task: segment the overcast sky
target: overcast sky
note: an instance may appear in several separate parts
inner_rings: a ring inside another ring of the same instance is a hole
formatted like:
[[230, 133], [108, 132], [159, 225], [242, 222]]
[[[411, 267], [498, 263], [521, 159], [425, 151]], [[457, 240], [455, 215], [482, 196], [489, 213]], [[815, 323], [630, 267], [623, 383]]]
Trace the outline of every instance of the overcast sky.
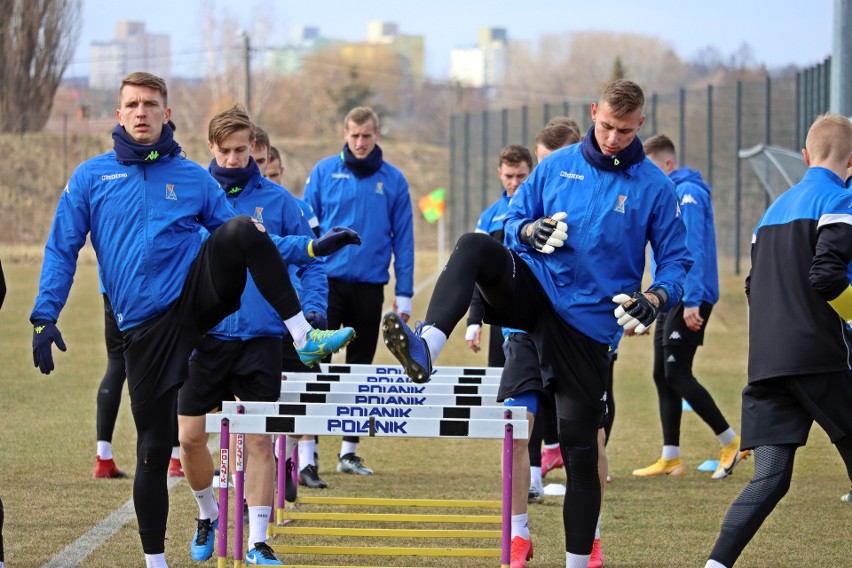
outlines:
[[350, 41], [364, 40], [367, 21], [380, 20], [398, 24], [400, 33], [425, 36], [427, 74], [433, 78], [445, 78], [448, 73], [451, 48], [474, 46], [479, 27], [504, 27], [511, 39], [529, 40], [534, 45], [540, 35], [588, 30], [640, 33], [655, 36], [670, 43], [681, 58], [690, 59], [705, 46], [716, 46], [725, 56], [733, 54], [744, 42], [749, 44], [757, 61], [772, 68], [792, 64], [804, 67], [820, 63], [832, 50], [834, 0], [644, 0], [609, 0], [605, 2], [579, 2], [571, 0], [541, 0], [527, 3], [501, 0], [364, 0], [352, 3], [339, 0], [276, 0], [239, 2], [214, 0], [83, 0], [83, 24], [80, 42], [66, 76], [87, 75], [90, 43], [112, 41], [117, 20], [144, 21], [149, 33], [170, 34], [173, 76], [196, 75], [204, 45], [202, 37], [204, 10], [217, 10], [217, 20], [235, 22], [251, 31], [258, 29], [257, 21], [274, 22], [276, 31], [266, 42], [270, 45], [286, 45], [293, 27], [318, 26], [322, 36]]

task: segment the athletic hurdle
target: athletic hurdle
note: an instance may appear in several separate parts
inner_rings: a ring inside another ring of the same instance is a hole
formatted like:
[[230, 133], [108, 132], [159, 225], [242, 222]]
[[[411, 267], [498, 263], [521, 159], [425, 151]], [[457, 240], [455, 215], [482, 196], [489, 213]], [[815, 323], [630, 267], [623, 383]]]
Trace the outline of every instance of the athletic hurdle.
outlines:
[[[396, 375], [406, 377], [403, 367], [398, 365], [382, 364], [348, 364], [320, 363], [320, 373], [339, 374], [363, 374]], [[433, 368], [432, 376], [441, 375], [493, 376], [500, 377], [502, 370], [498, 367], [472, 367], [450, 366], [437, 366]]]
[[[387, 406], [358, 405], [361, 413], [373, 413], [368, 419], [361, 421], [343, 418], [352, 409], [332, 408], [324, 404], [303, 404], [298, 406], [278, 403], [224, 403], [223, 414], [208, 414], [206, 424], [208, 432], [221, 431], [220, 461], [226, 480], [229, 433], [237, 433], [235, 503], [242, 503], [244, 488], [242, 460], [242, 434], [298, 434], [319, 435], [338, 434], [351, 423], [361, 435], [437, 438], [442, 437], [461, 437], [487, 439], [503, 439], [503, 502], [438, 500], [386, 499], [345, 499], [303, 498], [302, 503], [382, 505], [393, 506], [503, 508], [500, 518], [464, 516], [452, 521], [441, 515], [388, 515], [384, 514], [342, 515], [348, 520], [393, 520], [403, 522], [501, 522], [502, 531], [460, 530], [349, 529], [314, 527], [289, 528], [278, 532], [334, 536], [347, 536], [445, 538], [501, 538], [500, 550], [477, 548], [393, 548], [304, 546], [300, 547], [274, 546], [276, 552], [295, 554], [349, 554], [399, 556], [459, 556], [500, 557], [505, 568], [509, 566], [510, 542], [512, 439], [529, 436], [525, 408], [460, 409], [455, 412], [466, 412], [472, 417], [464, 420], [442, 418], [445, 409], [431, 405], [412, 407], [397, 406], [395, 410]], [[224, 568], [227, 558], [227, 488], [220, 490], [220, 511], [218, 560], [220, 568]], [[235, 506], [234, 564], [240, 567], [243, 562], [242, 507]], [[317, 520], [334, 518], [333, 514], [305, 513], [300, 518]], [[400, 417], [384, 418], [376, 414], [408, 414], [404, 421]], [[511, 419], [513, 410], [524, 418]], [[503, 418], [491, 418], [502, 414]]]

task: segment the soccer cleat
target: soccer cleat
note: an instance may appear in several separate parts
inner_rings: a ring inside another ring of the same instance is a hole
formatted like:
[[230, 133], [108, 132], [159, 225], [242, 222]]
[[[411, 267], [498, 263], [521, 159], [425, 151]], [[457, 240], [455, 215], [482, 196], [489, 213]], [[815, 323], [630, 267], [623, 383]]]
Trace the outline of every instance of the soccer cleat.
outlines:
[[309, 367], [315, 366], [325, 357], [337, 352], [344, 347], [355, 338], [356, 334], [354, 329], [350, 327], [344, 327], [337, 330], [324, 330], [312, 329], [307, 335], [307, 340], [305, 346], [301, 348], [296, 347], [296, 350], [302, 363]]
[[387, 312], [382, 319], [382, 332], [384, 342], [392, 354], [403, 366], [408, 377], [415, 383], [425, 383], [430, 379], [432, 371], [431, 359], [428, 347], [425, 342], [419, 335], [423, 324], [418, 325], [415, 331], [411, 330], [396, 312]]
[[295, 503], [297, 499], [297, 486], [293, 478], [293, 472], [294, 466], [292, 458], [287, 458], [285, 466], [286, 471], [285, 476], [285, 501], [291, 503]]
[[526, 568], [526, 561], [533, 559], [533, 547], [531, 539], [525, 539], [520, 536], [516, 536], [511, 540], [510, 553], [510, 568]]
[[544, 447], [541, 452], [541, 469], [542, 477], [545, 477], [550, 471], [564, 467], [564, 463], [560, 448], [558, 446], [553, 448]]
[[299, 479], [299, 483], [308, 487], [322, 489], [327, 488], [327, 483], [322, 480], [319, 476], [315, 466], [313, 465], [308, 465], [300, 471]]
[[730, 475], [737, 464], [744, 459], [746, 459], [751, 452], [750, 450], [740, 451], [740, 445], [741, 441], [740, 436], [736, 436], [732, 442], [721, 449], [720, 456], [719, 465], [713, 474], [711, 479], [721, 479]]
[[211, 558], [213, 553], [215, 540], [215, 532], [218, 526], [218, 519], [212, 522], [208, 519], [197, 519], [197, 528], [192, 541], [190, 551], [192, 560], [198, 562], [205, 561]]
[[852, 503], [852, 491], [850, 491], [850, 492], [840, 497], [841, 502], [848, 503]]
[[660, 458], [653, 464], [644, 468], [637, 469], [632, 472], [633, 476], [642, 477], [664, 475], [675, 477], [683, 476], [685, 472], [684, 467], [680, 458], [676, 457], [677, 458], [667, 459]]
[[604, 558], [602, 552], [600, 543], [600, 539], [595, 538], [593, 543], [593, 547], [589, 561], [586, 568], [603, 568], [604, 564]]
[[543, 489], [535, 486], [536, 485], [531, 485], [528, 491], [528, 502], [529, 504], [541, 502], [543, 498]]
[[246, 565], [275, 565], [282, 566], [283, 564], [275, 555], [271, 547], [264, 542], [257, 542], [252, 549], [248, 551], [245, 560]]
[[181, 464], [180, 460], [177, 458], [170, 458], [170, 462], [168, 470], [168, 477], [185, 477]]
[[352, 452], [339, 457], [339, 460], [337, 466], [337, 472], [342, 473], [346, 473], [362, 475], [373, 475], [373, 470], [363, 465], [363, 460]]
[[116, 465], [113, 459], [102, 459], [96, 456], [96, 464], [93, 475], [94, 479], [103, 478], [123, 478], [127, 476], [125, 472], [119, 469]]

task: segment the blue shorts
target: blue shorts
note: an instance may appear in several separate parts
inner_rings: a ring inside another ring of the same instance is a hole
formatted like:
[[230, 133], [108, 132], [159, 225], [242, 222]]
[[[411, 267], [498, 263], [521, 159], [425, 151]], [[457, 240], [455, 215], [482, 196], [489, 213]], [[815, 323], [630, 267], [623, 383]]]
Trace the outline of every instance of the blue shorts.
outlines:
[[527, 411], [534, 416], [537, 414], [539, 399], [542, 393], [538, 391], [525, 391], [504, 400], [503, 403], [505, 407], [526, 407]]

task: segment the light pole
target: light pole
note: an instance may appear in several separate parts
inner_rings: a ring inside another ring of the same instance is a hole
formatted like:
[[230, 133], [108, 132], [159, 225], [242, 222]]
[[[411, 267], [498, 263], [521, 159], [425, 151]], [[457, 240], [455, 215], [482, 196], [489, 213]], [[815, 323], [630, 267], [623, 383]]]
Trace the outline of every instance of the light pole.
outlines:
[[251, 89], [250, 66], [250, 42], [248, 34], [245, 29], [239, 29], [237, 34], [243, 41], [244, 77], [244, 104], [246, 112], [250, 114]]

